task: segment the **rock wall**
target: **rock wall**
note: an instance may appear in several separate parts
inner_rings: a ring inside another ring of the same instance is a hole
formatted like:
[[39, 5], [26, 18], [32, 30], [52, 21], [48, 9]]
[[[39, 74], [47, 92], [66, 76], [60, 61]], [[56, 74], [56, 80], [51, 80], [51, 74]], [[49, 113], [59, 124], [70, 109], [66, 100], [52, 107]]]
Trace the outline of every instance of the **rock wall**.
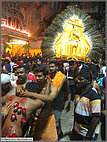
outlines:
[[62, 3], [63, 2], [20, 2], [20, 10], [22, 13], [24, 17], [25, 22], [27, 31], [28, 31], [35, 40], [41, 40], [45, 34], [47, 28], [51, 23], [53, 19], [56, 15], [58, 13], [66, 6], [66, 3], [64, 7]]

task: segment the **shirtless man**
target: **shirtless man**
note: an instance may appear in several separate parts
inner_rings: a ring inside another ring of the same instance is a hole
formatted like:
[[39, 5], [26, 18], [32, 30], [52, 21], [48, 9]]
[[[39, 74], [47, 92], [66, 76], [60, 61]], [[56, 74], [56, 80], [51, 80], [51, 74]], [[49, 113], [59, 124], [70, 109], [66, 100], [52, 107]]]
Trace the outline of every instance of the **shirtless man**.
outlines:
[[17, 87], [13, 87], [11, 83], [11, 78], [8, 74], [2, 73], [1, 76], [2, 92], [2, 96], [1, 99], [2, 105], [6, 105], [5, 104], [10, 96], [15, 95], [16, 95], [16, 94], [21, 87], [25, 87], [27, 82], [28, 82], [26, 75], [27, 76], [25, 69], [25, 66], [21, 65], [22, 66], [18, 66], [16, 72], [16, 74], [18, 78], [17, 83], [16, 81]]
[[[45, 105], [40, 112], [39, 116], [37, 116], [35, 117], [35, 121], [33, 125], [32, 124], [33, 129], [31, 131], [31, 135], [33, 136], [34, 140], [39, 140], [52, 141], [56, 141], [57, 139], [57, 132], [56, 128], [55, 119], [53, 112], [52, 105], [53, 107], [53, 101], [57, 95], [57, 87], [55, 87], [51, 86], [51, 93], [50, 91], [49, 95], [46, 95], [34, 93], [28, 92], [26, 89], [24, 92], [23, 91], [21, 95], [27, 97], [33, 97], [35, 99], [41, 99], [46, 103]], [[37, 83], [40, 87], [41, 90], [45, 90], [45, 88], [44, 88], [48, 81], [49, 84], [49, 82], [47, 78], [48, 73], [46, 69], [47, 68], [42, 67], [38, 67], [35, 71], [36, 79], [37, 79]], [[36, 121], [36, 125], [35, 123]]]
[[[37, 99], [36, 100], [32, 100], [29, 98], [23, 98], [15, 96], [13, 96], [9, 98], [9, 101], [15, 102], [14, 106], [12, 108], [9, 113], [2, 130], [2, 136], [14, 137], [18, 136], [16, 137], [22, 136], [22, 130], [23, 124], [25, 124], [31, 115], [32, 112], [37, 109], [43, 107], [44, 103], [41, 101]], [[23, 91], [27, 92], [27, 90], [23, 89], [22, 90], [20, 89], [25, 87], [24, 82], [26, 79], [25, 70], [23, 66], [22, 68], [18, 68], [16, 71], [17, 76], [18, 74], [18, 79], [17, 84], [20, 85], [17, 90], [17, 92], [19, 92], [19, 94], [23, 93]], [[41, 116], [42, 116], [43, 119], [45, 116], [46, 120], [45, 121], [48, 119], [46, 118], [50, 116], [50, 120], [51, 118], [54, 122], [53, 116], [51, 116], [52, 112], [50, 110], [46, 110], [44, 107], [44, 112], [42, 109], [41, 112], [43, 112]], [[51, 89], [51, 93], [48, 95], [53, 94], [53, 95], [57, 94], [57, 89], [58, 88], [54, 87]], [[46, 76], [43, 75], [42, 81], [43, 87], [45, 87], [47, 82], [46, 80]], [[52, 140], [56, 140], [57, 138], [57, 136], [56, 129], [52, 129], [54, 130], [53, 133]], [[36, 128], [38, 132], [40, 130], [37, 126]], [[42, 89], [45, 90], [45, 89], [46, 88]], [[47, 126], [46, 123], [45, 126]], [[18, 95], [18, 93], [16, 94]], [[43, 126], [42, 124], [41, 126]]]
[[[8, 115], [4, 123], [2, 130], [2, 136], [5, 137], [5, 136], [10, 137], [18, 137], [22, 136], [23, 132], [22, 133], [23, 124], [27, 123], [28, 118], [29, 120], [30, 115], [32, 112], [33, 111], [43, 106], [44, 104], [43, 102], [37, 99], [36, 101], [32, 100], [28, 98], [21, 98], [13, 94], [13, 95], [11, 94], [10, 98], [9, 96], [7, 103], [6, 101], [6, 105], [9, 104], [8, 106], [10, 105], [10, 101], [12, 105], [13, 105], [10, 110], [9, 109]], [[26, 76], [26, 74], [24, 66], [19, 66], [16, 71], [16, 73], [18, 76], [17, 84], [18, 89], [23, 86], [27, 83]], [[10, 91], [12, 86], [11, 84], [8, 76], [4, 75], [7, 77], [8, 77], [8, 83], [9, 85], [2, 86], [2, 93], [3, 97], [5, 97], [7, 89], [6, 87], [8, 87], [8, 91], [10, 87]], [[4, 78], [4, 77], [5, 76], [1, 77]]]
[[[18, 87], [12, 87], [12, 86], [11, 84], [11, 89], [10, 90], [7, 94], [3, 95], [2, 96], [2, 104], [4, 105], [10, 96], [15, 95], [17, 95], [15, 94], [19, 91], [17, 90], [20, 90], [21, 87], [25, 87], [27, 82], [28, 82], [27, 77], [26, 71], [25, 70], [25, 66], [21, 65], [17, 67], [16, 70], [16, 74], [18, 78], [16, 82], [17, 86]], [[6, 77], [10, 79], [9, 75], [5, 74], [5, 76], [3, 72], [3, 81], [5, 82], [6, 79], [4, 78]], [[7, 91], [7, 88], [6, 89]]]
[[2, 132], [2, 136], [5, 137], [5, 136], [10, 137], [21, 137], [23, 133], [22, 130], [22, 124], [26, 123], [30, 116], [33, 111], [43, 106], [45, 104], [42, 101], [38, 100], [35, 101], [28, 98], [21, 98], [14, 95], [8, 98], [10, 99], [8, 101], [14, 102], [14, 104], [12, 108], [11, 108], [7, 117], [3, 126]]
[[71, 93], [67, 80], [66, 76], [60, 71], [58, 69], [58, 65], [57, 61], [53, 60], [55, 61], [50, 61], [49, 64], [49, 69], [50, 71], [48, 75], [50, 79], [51, 83], [51, 85], [58, 87], [58, 94], [56, 98], [54, 99], [53, 106], [54, 113], [56, 122], [56, 130], [57, 128], [58, 139], [59, 139], [63, 136], [63, 132], [61, 128], [61, 118], [62, 110], [63, 110], [65, 105], [66, 99], [68, 100], [67, 104], [65, 108], [66, 112], [70, 111], [71, 97]]

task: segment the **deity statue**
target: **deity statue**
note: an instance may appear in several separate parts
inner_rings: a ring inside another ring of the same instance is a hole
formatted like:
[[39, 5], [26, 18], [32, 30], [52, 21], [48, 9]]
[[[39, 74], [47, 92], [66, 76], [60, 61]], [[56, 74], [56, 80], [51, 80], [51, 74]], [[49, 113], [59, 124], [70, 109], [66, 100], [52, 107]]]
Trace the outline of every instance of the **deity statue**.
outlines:
[[56, 39], [55, 46], [54, 45], [56, 56], [57, 57], [65, 56], [69, 58], [85, 58], [87, 54], [88, 54], [90, 50], [90, 46], [89, 42], [87, 38], [84, 34], [83, 31], [83, 26], [82, 21], [74, 16], [70, 19], [66, 21], [65, 22], [64, 28], [64, 32], [59, 34]]

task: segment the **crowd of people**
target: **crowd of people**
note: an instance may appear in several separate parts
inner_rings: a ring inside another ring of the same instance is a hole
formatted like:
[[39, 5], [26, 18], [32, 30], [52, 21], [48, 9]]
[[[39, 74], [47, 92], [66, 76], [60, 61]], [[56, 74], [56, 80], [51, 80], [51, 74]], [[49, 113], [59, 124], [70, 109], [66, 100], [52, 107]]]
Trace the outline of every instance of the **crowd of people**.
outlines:
[[[2, 98], [1, 96], [2, 104], [1, 110], [2, 124], [2, 137], [33, 137], [33, 140], [54, 141], [60, 140], [61, 137], [63, 137], [63, 132], [61, 128], [61, 115], [64, 108], [67, 113], [71, 108], [71, 101], [75, 102], [74, 103], [74, 121], [73, 128], [69, 135], [70, 140], [97, 140], [98, 135], [100, 130], [101, 129], [101, 136], [102, 140], [106, 140], [105, 136], [106, 132], [105, 125], [106, 127], [106, 98], [106, 68], [105, 61], [101, 61], [100, 63], [88, 62], [62, 59], [50, 60], [48, 59], [46, 60], [39, 54], [32, 56], [23, 55], [7, 56], [3, 56], [1, 66], [1, 78]], [[100, 127], [101, 122], [101, 128]]]

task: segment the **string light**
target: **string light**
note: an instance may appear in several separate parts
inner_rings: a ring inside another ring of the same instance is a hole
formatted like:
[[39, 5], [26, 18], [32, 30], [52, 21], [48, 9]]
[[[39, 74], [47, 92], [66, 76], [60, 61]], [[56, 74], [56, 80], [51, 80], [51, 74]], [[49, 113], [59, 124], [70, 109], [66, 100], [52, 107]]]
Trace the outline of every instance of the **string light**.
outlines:
[[27, 32], [19, 29], [14, 28], [14, 27], [2, 24], [1, 23], [1, 27], [4, 27], [15, 30], [17, 31], [28, 35], [28, 37], [30, 37], [30, 33]]
[[26, 41], [18, 40], [12, 40], [12, 42], [7, 42], [7, 44], [26, 44]]

